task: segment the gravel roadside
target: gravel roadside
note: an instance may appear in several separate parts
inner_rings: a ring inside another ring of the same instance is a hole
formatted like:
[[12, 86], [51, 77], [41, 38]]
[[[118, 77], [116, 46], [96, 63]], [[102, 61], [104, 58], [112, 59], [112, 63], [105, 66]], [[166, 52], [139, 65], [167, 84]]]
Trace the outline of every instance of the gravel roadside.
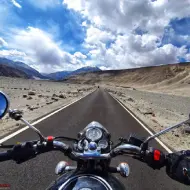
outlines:
[[[37, 80], [31, 80], [15, 78], [0, 77], [0, 91], [2, 91], [8, 95], [10, 99], [10, 107], [13, 109], [17, 109], [22, 110], [24, 114], [24, 118], [30, 122], [31, 122], [53, 111], [85, 96], [95, 90], [95, 86], [87, 85], [82, 85], [68, 84], [60, 82], [56, 82]], [[0, 138], [23, 126], [22, 122], [15, 121], [11, 119], [6, 115], [0, 122]]]

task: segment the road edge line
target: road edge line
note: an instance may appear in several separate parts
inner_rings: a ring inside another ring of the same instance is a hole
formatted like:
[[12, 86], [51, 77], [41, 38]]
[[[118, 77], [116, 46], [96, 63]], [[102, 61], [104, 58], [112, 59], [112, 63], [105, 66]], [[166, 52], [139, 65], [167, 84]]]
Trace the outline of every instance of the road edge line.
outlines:
[[[77, 102], [89, 95], [96, 91], [95, 89], [94, 91], [86, 95], [85, 96], [78, 99], [68, 104], [63, 106], [64, 107], [58, 108], [59, 109], [53, 111], [48, 114], [47, 114], [43, 117], [42, 117], [31, 124], [31, 125], [35, 125], [48, 118], [64, 109]], [[1, 139], [0, 140], [0, 144], [8, 140], [22, 132], [28, 129], [30, 127], [26, 126], [6, 136]]]
[[[123, 102], [122, 104], [118, 99], [113, 96], [108, 92], [111, 96], [113, 98], [128, 112], [144, 129], [151, 135], [153, 135], [152, 130], [151, 132], [149, 128], [148, 130], [148, 127], [143, 124], [141, 120], [140, 122], [140, 119], [136, 116], [135, 115], [131, 110], [124, 105], [123, 106]], [[160, 139], [156, 138], [155, 139], [168, 153], [172, 153], [172, 150], [165, 145]]]

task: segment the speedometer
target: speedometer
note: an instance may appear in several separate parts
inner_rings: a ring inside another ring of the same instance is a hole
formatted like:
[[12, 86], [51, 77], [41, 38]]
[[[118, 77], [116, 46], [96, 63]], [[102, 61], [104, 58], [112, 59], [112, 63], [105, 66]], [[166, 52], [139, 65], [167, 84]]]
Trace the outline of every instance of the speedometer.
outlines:
[[92, 141], [94, 141], [99, 140], [102, 136], [102, 131], [98, 128], [91, 128], [87, 130], [86, 133], [86, 138]]

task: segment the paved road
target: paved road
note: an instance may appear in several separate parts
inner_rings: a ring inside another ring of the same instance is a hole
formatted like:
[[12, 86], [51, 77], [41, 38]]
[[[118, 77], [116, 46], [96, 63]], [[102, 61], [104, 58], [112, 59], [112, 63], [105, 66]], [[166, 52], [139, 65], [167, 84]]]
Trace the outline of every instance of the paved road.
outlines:
[[[128, 136], [131, 132], [139, 134], [141, 136], [147, 136], [148, 134], [120, 105], [117, 101], [112, 98], [107, 92], [102, 89], [98, 89], [93, 93], [49, 118], [36, 125], [45, 135], [61, 135], [76, 137], [78, 131], [84, 128], [89, 123], [94, 120], [95, 120], [101, 123], [111, 132], [113, 141], [115, 141], [121, 136]], [[0, 163], [0, 184], [7, 183], [11, 185], [11, 189], [15, 189], [19, 190], [26, 189], [32, 190], [39, 189], [41, 190], [48, 186], [53, 179], [57, 178], [54, 174], [54, 169], [57, 163], [61, 160], [69, 161], [59, 152], [51, 152], [49, 153], [43, 154], [25, 163], [18, 165], [11, 161]], [[117, 175], [128, 189], [141, 190], [153, 190], [163, 189], [172, 190], [182, 189], [184, 190], [189, 188], [172, 180], [166, 175], [164, 170], [158, 171], [154, 171], [145, 164], [127, 157], [122, 156], [122, 157], [113, 158], [112, 165], [117, 165], [122, 161], [127, 161], [131, 168], [131, 174], [127, 179], [120, 177], [118, 173]], [[34, 132], [30, 130], [26, 130], [8, 141], [7, 143], [14, 143], [18, 141], [24, 141], [36, 139]], [[156, 148], [162, 148], [155, 142], [151, 142]]]

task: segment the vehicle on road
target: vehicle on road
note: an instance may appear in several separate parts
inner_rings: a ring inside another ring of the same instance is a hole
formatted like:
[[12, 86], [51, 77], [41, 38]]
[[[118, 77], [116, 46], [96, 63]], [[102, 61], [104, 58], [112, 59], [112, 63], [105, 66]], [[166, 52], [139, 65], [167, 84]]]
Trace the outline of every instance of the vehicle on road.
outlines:
[[[110, 165], [112, 158], [122, 155], [127, 155], [147, 164], [154, 169], [159, 169], [165, 166], [171, 165], [169, 159], [171, 154], [165, 154], [161, 151], [152, 147], [149, 147], [149, 142], [159, 136], [180, 126], [185, 123], [189, 123], [190, 119], [188, 119], [174, 126], [168, 128], [154, 135], [150, 136], [144, 140], [140, 139], [133, 135], [130, 135], [129, 138], [120, 138], [117, 144], [114, 144], [111, 139], [111, 135], [106, 128], [99, 123], [94, 121], [87, 125], [83, 130], [78, 133], [78, 137], [74, 138], [62, 136], [53, 137], [53, 136], [44, 137], [40, 131], [25, 120], [21, 111], [14, 109], [9, 109], [9, 99], [4, 93], [0, 92], [0, 120], [7, 112], [11, 118], [17, 121], [20, 120], [28, 126], [38, 134], [39, 140], [24, 142], [14, 145], [9, 145], [1, 144], [0, 147], [9, 149], [0, 153], [0, 161], [14, 160], [16, 163], [20, 164], [29, 160], [40, 154], [55, 150], [60, 151], [71, 160], [76, 161], [76, 166], [70, 166], [66, 161], [60, 161], [55, 168], [55, 172], [59, 177], [51, 183], [47, 189], [56, 190], [114, 190], [118, 189], [123, 190], [125, 189], [124, 185], [113, 175], [117, 173], [124, 177], [128, 177], [130, 173], [130, 169], [128, 163], [121, 163], [116, 167], [111, 167]], [[184, 176], [190, 177], [190, 171], [185, 166], [183, 169]], [[72, 142], [71, 145], [64, 143], [69, 141]], [[184, 152], [190, 156], [190, 152]]]

